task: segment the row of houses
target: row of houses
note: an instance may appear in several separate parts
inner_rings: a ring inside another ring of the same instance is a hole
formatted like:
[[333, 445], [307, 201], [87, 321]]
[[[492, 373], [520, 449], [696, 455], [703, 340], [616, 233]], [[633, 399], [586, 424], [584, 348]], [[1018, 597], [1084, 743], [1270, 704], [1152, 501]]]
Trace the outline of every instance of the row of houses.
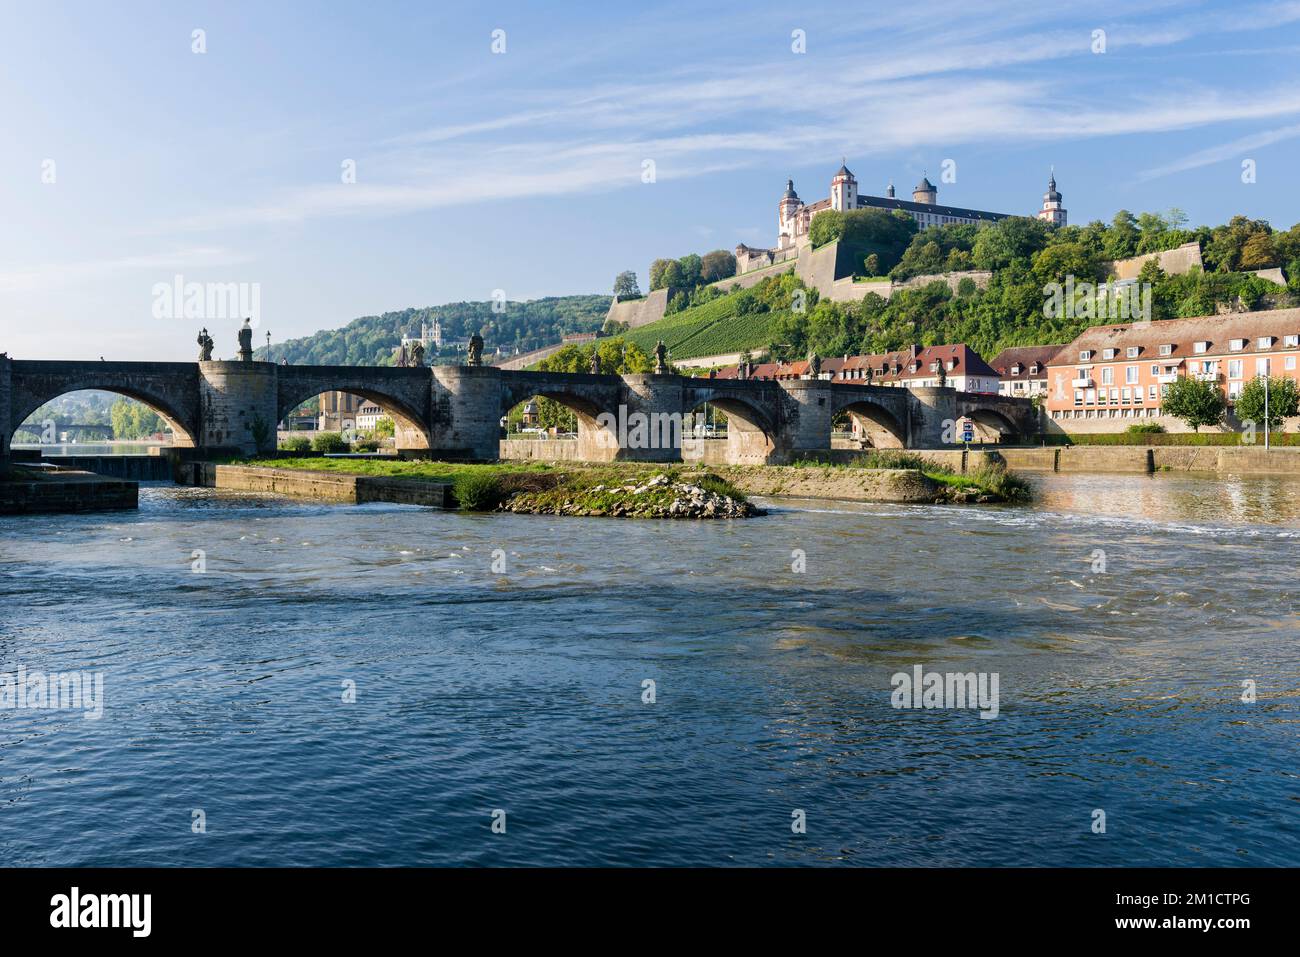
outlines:
[[[1091, 327], [1070, 343], [1005, 349], [988, 362], [966, 344], [919, 346], [885, 354], [832, 357], [819, 360], [819, 378], [909, 388], [944, 385], [962, 391], [1041, 399], [1045, 415], [1063, 431], [1123, 430], [1134, 419], [1157, 419], [1170, 430], [1183, 426], [1160, 415], [1160, 405], [1169, 385], [1179, 376], [1192, 376], [1214, 384], [1231, 404], [1248, 381], [1258, 376], [1283, 376], [1300, 381], [1300, 308]], [[720, 378], [796, 379], [812, 377], [809, 360], [729, 366], [714, 373]]]

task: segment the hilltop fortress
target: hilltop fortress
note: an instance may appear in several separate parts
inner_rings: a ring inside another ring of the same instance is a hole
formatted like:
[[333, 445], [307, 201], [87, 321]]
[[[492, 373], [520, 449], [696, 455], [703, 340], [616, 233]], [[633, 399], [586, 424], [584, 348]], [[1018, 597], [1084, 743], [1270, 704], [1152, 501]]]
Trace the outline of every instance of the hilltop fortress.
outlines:
[[[899, 199], [891, 182], [883, 196], [861, 194], [855, 176], [842, 164], [831, 179], [829, 197], [805, 204], [797, 194], [791, 179], [777, 204], [777, 242], [773, 248], [756, 248], [741, 244], [735, 247], [736, 273], [713, 284], [724, 291], [753, 286], [765, 278], [793, 270], [806, 285], [817, 290], [822, 297], [839, 302], [859, 301], [870, 293], [887, 299], [896, 291], [939, 281], [947, 282], [955, 292], [960, 281], [969, 277], [980, 289], [987, 285], [992, 274], [980, 271], [953, 272], [895, 282], [883, 277], [865, 282], [854, 275], [862, 264], [850, 262], [836, 241], [814, 249], [809, 235], [813, 218], [824, 210], [846, 211], [865, 209], [897, 210], [913, 218], [921, 229], [953, 223], [991, 223], [1017, 214], [993, 212], [939, 204], [937, 187], [924, 176], [912, 191], [912, 200]], [[606, 320], [626, 328], [636, 328], [661, 319], [676, 288], [660, 288], [637, 300], [613, 300]], [[1067, 225], [1067, 213], [1053, 173], [1035, 216], [1054, 225]]]
[[[754, 248], [741, 244], [736, 247], [737, 274], [797, 258], [801, 247], [811, 244], [809, 234], [813, 217], [823, 210], [849, 211], [859, 209], [877, 209], [904, 212], [917, 222], [918, 228], [955, 223], [976, 224], [1000, 220], [1016, 214], [994, 212], [942, 205], [937, 202], [938, 188], [925, 177], [913, 188], [911, 201], [897, 198], [891, 181], [884, 196], [863, 195], [859, 192], [857, 180], [843, 163], [832, 178], [829, 197], [806, 204], [797, 196], [792, 179], [788, 181], [777, 207], [778, 230], [776, 247], [768, 249]], [[1067, 225], [1067, 213], [1052, 173], [1037, 217], [1055, 225]]]

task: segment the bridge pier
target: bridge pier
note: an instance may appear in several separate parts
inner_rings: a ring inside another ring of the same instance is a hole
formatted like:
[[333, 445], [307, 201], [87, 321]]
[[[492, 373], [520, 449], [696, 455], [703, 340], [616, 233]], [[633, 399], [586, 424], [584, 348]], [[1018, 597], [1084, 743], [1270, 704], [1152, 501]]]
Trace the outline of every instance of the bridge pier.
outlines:
[[0, 359], [0, 474], [4, 471], [10, 456], [10, 445], [12, 432], [20, 423], [12, 423], [12, 360], [3, 355]]
[[[242, 454], [251, 455], [275, 450], [279, 417], [277, 406], [277, 368], [273, 363], [233, 361], [199, 361], [199, 413], [200, 429], [197, 445], [204, 448], [237, 448]], [[177, 436], [177, 446], [186, 444], [181, 436]]]
[[824, 453], [830, 449], [834, 405], [832, 399], [834, 386], [830, 380], [810, 380], [783, 381], [779, 383], [790, 403], [785, 416], [784, 427], [779, 430], [772, 458], [773, 463], [786, 463], [799, 458], [801, 453]]
[[434, 366], [432, 370], [431, 421], [429, 446], [431, 457], [467, 457], [484, 460], [496, 460], [499, 456], [500, 425], [502, 398], [502, 370], [496, 367]]
[[948, 441], [952, 442], [957, 418], [956, 390], [948, 387], [915, 387], [908, 390], [911, 394], [907, 426], [907, 448], [944, 448], [945, 429], [948, 433]]
[[626, 433], [629, 440], [637, 439], [635, 428], [638, 420], [631, 418], [638, 413], [644, 416], [644, 440], [629, 441], [621, 447], [615, 442], [616, 452], [615, 458], [619, 460], [657, 462], [682, 462], [683, 400], [683, 378], [676, 375], [662, 374], [627, 374], [622, 376], [623, 388], [620, 398], [625, 410], [611, 410], [616, 417], [627, 421]]

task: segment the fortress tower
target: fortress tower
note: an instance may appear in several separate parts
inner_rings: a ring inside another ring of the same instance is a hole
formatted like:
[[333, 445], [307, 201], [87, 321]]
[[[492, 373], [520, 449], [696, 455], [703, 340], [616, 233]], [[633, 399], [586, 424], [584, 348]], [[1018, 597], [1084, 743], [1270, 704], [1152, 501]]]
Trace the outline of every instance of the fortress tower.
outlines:
[[792, 180], [788, 179], [786, 189], [778, 205], [778, 248], [784, 249], [794, 243], [797, 233], [797, 214], [803, 204], [794, 189]]
[[1037, 218], [1044, 220], [1055, 226], [1067, 226], [1067, 212], [1063, 205], [1062, 195], [1058, 192], [1053, 169], [1050, 176], [1047, 192], [1045, 193], [1042, 207], [1036, 214]]
[[831, 209], [842, 211], [857, 209], [857, 182], [853, 175], [843, 163], [831, 181]]
[[927, 177], [923, 176], [923, 179], [914, 188], [912, 196], [914, 202], [932, 205], [937, 204], [937, 188], [929, 181]]

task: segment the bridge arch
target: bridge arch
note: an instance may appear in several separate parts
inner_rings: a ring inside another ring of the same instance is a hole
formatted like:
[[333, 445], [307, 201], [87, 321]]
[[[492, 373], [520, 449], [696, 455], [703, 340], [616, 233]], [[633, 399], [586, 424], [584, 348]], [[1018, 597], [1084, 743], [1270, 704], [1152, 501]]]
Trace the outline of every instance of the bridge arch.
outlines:
[[897, 415], [880, 403], [865, 397], [839, 403], [835, 411], [837, 415], [841, 413], [847, 414], [852, 425], [855, 437], [871, 448], [904, 448], [907, 444], [907, 430], [904, 422], [900, 421]]
[[277, 422], [282, 422], [296, 408], [304, 402], [322, 393], [339, 392], [356, 396], [380, 407], [394, 421], [397, 447], [411, 449], [430, 449], [429, 425], [425, 405], [417, 408], [411, 396], [402, 395], [399, 389], [390, 389], [346, 379], [333, 380], [328, 378], [296, 381], [282, 377], [278, 385], [277, 406]]
[[964, 414], [976, 424], [977, 437], [984, 442], [991, 441], [1000, 443], [1006, 441], [1013, 442], [1020, 438], [1020, 431], [1014, 422], [1001, 412], [992, 408], [976, 406], [966, 409]]
[[592, 381], [588, 387], [578, 387], [565, 381], [566, 374], [547, 376], [535, 376], [531, 380], [517, 376], [502, 385], [498, 415], [504, 419], [517, 406], [534, 398], [545, 398], [557, 403], [574, 413], [577, 427], [577, 459], [585, 461], [611, 461], [619, 456], [619, 435], [604, 428], [597, 420], [603, 414], [611, 415], [618, 421], [618, 376], [581, 376]]
[[14, 435], [30, 416], [47, 403], [71, 393], [86, 391], [107, 392], [140, 402], [158, 415], [172, 433], [174, 447], [195, 447], [198, 443], [197, 379], [193, 373], [174, 382], [164, 373], [151, 376], [124, 376], [120, 371], [111, 369], [98, 370], [95, 363], [75, 363], [80, 367], [75, 374], [63, 374], [47, 369], [27, 369], [42, 363], [12, 363], [10, 417], [0, 433], [0, 453], [8, 453]]
[[754, 395], [720, 388], [701, 388], [687, 388], [683, 394], [683, 417], [690, 415], [693, 427], [696, 418], [704, 414], [705, 407], [709, 406], [723, 413], [726, 419], [725, 451], [721, 453], [722, 463], [718, 462], [716, 446], [722, 444], [721, 437], [711, 438], [684, 427], [683, 459], [708, 464], [759, 464], [773, 461], [777, 448], [777, 429], [774, 423], [772, 403], [780, 398], [774, 389]]

